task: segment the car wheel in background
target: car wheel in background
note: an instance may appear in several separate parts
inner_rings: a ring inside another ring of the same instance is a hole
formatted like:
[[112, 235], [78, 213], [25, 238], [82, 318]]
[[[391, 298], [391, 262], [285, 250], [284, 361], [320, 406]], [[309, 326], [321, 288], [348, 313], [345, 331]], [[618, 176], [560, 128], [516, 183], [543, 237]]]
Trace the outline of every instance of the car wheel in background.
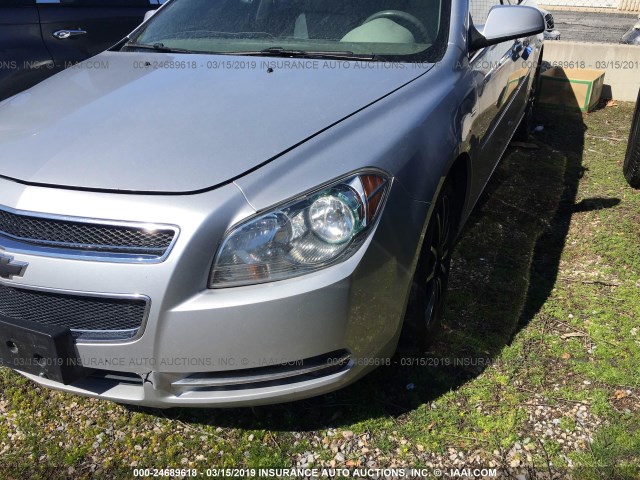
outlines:
[[631, 187], [638, 189], [640, 189], [640, 91], [639, 93], [633, 118], [631, 130], [624, 165], [624, 175]]

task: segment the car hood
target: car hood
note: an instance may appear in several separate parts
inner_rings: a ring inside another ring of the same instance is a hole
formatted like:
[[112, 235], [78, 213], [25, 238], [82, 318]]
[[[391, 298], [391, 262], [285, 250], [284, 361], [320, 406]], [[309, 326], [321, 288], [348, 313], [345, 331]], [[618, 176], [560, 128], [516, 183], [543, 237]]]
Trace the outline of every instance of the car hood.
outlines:
[[431, 66], [391, 65], [323, 60], [107, 52], [67, 70], [0, 104], [0, 176], [29, 184], [114, 191], [178, 193], [194, 192], [214, 187], [234, 179], [276, 157], [425, 73]]

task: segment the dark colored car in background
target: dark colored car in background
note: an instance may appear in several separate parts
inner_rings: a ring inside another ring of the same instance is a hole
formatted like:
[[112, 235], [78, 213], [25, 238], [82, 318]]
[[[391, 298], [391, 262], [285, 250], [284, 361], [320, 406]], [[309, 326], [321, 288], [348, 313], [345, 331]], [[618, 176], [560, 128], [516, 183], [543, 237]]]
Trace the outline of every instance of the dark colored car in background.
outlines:
[[640, 189], [640, 92], [639, 92], [633, 117], [632, 123], [624, 165], [624, 174], [630, 186], [637, 189]]
[[0, 0], [0, 101], [30, 87], [59, 71], [104, 51], [126, 36], [142, 22], [146, 12], [158, 8], [163, 1], [159, 0]]
[[636, 45], [640, 45], [640, 18], [639, 21], [629, 30], [624, 34], [621, 40], [621, 43], [626, 44]]

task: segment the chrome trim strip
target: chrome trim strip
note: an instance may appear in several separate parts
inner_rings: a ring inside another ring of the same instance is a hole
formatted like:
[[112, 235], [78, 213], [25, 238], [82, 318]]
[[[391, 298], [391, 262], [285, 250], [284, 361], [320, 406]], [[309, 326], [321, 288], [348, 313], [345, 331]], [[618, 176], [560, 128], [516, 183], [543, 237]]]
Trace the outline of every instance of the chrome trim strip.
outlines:
[[[142, 230], [168, 230], [173, 231], [174, 235], [171, 242], [164, 251], [163, 255], [122, 253], [103, 252], [96, 248], [92, 251], [76, 250], [72, 247], [66, 248], [60, 245], [60, 242], [54, 242], [33, 239], [38, 245], [30, 243], [27, 239], [18, 238], [7, 233], [0, 231], [0, 248], [8, 252], [47, 257], [117, 263], [163, 263], [169, 255], [178, 239], [181, 230], [176, 225], [112, 220], [49, 214], [15, 209], [0, 204], [0, 210], [10, 214], [25, 217], [30, 217], [36, 220], [66, 222], [117, 228], [130, 228]], [[111, 247], [133, 250], [139, 247]], [[67, 244], [82, 248], [85, 244]], [[51, 244], [51, 246], [39, 245], [41, 244]]]
[[[113, 344], [124, 344], [131, 343], [139, 339], [143, 334], [146, 328], [148, 321], [152, 302], [149, 296], [141, 294], [121, 294], [97, 292], [78, 291], [37, 286], [28, 285], [2, 280], [0, 284], [5, 287], [20, 290], [32, 291], [63, 295], [103, 299], [122, 300], [143, 300], [146, 305], [141, 323], [135, 336], [130, 338], [120, 339], [98, 340], [86, 340], [76, 341], [76, 345]], [[77, 330], [69, 329], [73, 332], [105, 332], [102, 330]], [[130, 331], [131, 329], [123, 330], [108, 330], [108, 332]]]
[[[338, 357], [333, 358], [331, 363], [328, 362], [304, 368], [296, 368], [295, 366], [287, 370], [284, 366], [282, 371], [273, 373], [257, 374], [246, 376], [240, 376], [238, 370], [234, 371], [235, 376], [222, 377], [216, 378], [208, 378], [203, 374], [196, 374], [171, 383], [173, 388], [195, 388], [218, 387], [233, 386], [268, 382], [301, 376], [336, 367], [344, 367], [350, 364], [351, 354], [346, 353]], [[225, 372], [212, 373], [213, 374], [224, 375]]]

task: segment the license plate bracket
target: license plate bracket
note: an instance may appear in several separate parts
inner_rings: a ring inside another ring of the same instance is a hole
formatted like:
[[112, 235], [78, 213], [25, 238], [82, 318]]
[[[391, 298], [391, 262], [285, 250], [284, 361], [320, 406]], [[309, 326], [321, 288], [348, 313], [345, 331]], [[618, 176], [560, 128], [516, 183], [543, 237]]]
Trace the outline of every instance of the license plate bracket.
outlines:
[[55, 325], [48, 325], [29, 321], [14, 319], [0, 315], [0, 365], [68, 385], [88, 375], [92, 371], [82, 366], [75, 345], [72, 334], [69, 328]]

